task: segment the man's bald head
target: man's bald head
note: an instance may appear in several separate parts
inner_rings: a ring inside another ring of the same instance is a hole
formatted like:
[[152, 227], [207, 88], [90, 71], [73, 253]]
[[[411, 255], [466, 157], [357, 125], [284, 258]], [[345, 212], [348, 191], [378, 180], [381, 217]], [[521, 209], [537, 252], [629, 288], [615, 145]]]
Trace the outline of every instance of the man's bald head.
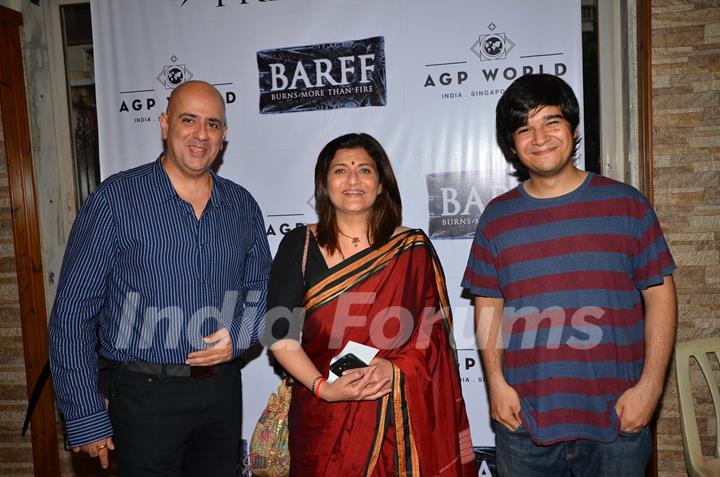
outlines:
[[204, 177], [219, 153], [223, 149], [227, 130], [223, 97], [212, 85], [202, 81], [189, 81], [177, 87], [170, 96], [166, 112], [161, 113], [160, 118], [161, 137], [165, 142], [165, 169], [189, 177]]
[[224, 126], [227, 123], [226, 118], [225, 103], [222, 95], [214, 86], [204, 81], [196, 80], [192, 80], [183, 83], [174, 89], [170, 95], [166, 112], [170, 117], [177, 104], [182, 102], [182, 97], [197, 95], [204, 95], [210, 100], [217, 100], [222, 112], [222, 121]]

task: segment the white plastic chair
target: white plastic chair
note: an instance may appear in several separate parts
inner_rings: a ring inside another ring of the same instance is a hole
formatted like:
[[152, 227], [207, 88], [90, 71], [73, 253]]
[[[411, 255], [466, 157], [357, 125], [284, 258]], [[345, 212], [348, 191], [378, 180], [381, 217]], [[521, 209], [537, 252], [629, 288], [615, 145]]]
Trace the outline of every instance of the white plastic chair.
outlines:
[[706, 338], [676, 344], [675, 351], [675, 358], [681, 426], [686, 466], [688, 473], [691, 477], [715, 477], [720, 476], [720, 442], [716, 436], [715, 459], [705, 460], [702, 451], [697, 423], [690, 379], [690, 358], [694, 357], [697, 361], [707, 382], [714, 407], [716, 421], [720, 427], [720, 394], [707, 353], [714, 353], [720, 360], [720, 338]]

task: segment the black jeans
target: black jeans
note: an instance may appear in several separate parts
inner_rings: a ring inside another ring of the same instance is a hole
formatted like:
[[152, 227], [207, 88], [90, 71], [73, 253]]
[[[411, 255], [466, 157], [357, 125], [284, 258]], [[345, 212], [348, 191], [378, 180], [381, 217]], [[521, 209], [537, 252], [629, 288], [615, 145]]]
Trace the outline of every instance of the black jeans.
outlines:
[[109, 410], [114, 432], [115, 453], [120, 477], [170, 476], [185, 477], [226, 477], [235, 476], [242, 430], [241, 364], [237, 362], [221, 367], [216, 375], [203, 378], [161, 377], [115, 369], [111, 369]]

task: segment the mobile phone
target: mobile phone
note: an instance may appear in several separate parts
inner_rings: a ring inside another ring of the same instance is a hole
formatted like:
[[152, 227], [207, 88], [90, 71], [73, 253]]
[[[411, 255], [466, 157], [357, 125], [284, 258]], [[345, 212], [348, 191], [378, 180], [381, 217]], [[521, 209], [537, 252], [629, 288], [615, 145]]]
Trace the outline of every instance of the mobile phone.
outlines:
[[331, 364], [329, 368], [331, 372], [339, 377], [342, 376], [343, 372], [350, 369], [354, 369], [358, 368], [367, 367], [368, 365], [355, 355], [352, 353], [347, 353]]

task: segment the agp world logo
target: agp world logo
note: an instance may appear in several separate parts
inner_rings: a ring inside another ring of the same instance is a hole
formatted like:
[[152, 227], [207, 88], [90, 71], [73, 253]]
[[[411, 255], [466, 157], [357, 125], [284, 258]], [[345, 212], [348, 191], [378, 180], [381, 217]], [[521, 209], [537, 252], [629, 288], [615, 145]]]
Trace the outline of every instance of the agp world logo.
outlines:
[[491, 33], [479, 36], [478, 40], [470, 47], [471, 51], [483, 61], [505, 59], [510, 51], [515, 47], [515, 43], [504, 33], [495, 33], [496, 25], [492, 22], [488, 27]]
[[[145, 124], [157, 121], [158, 115], [157, 111], [163, 111], [170, 95], [175, 88], [192, 79], [194, 75], [185, 64], [177, 64], [178, 59], [174, 54], [170, 59], [172, 64], [163, 66], [160, 72], [155, 78], [163, 87], [152, 86], [152, 73], [143, 79], [143, 84], [127, 84], [118, 93], [120, 97], [119, 102], [118, 112], [135, 124]], [[223, 97], [226, 105], [230, 107], [237, 99], [233, 81], [223, 78], [210, 82]]]
[[[479, 34], [470, 48], [461, 45], [462, 56], [441, 58], [444, 61], [428, 61], [425, 65], [425, 74], [422, 86], [429, 92], [438, 92], [437, 99], [454, 102], [468, 99], [487, 102], [487, 107], [494, 107], [497, 102], [496, 96], [502, 95], [509, 84], [520, 76], [536, 73], [545, 73], [563, 76], [568, 72], [568, 65], [565, 61], [566, 47], [572, 51], [575, 46], [558, 43], [552, 46], [527, 42], [518, 45], [505, 33], [496, 31], [496, 24], [490, 23], [487, 32]], [[477, 64], [469, 54], [468, 49], [481, 61]]]
[[191, 79], [193, 76], [192, 72], [187, 68], [185, 64], [176, 64], [178, 59], [174, 54], [171, 58], [173, 64], [164, 66], [156, 78], [166, 89], [173, 89], [183, 83]]

